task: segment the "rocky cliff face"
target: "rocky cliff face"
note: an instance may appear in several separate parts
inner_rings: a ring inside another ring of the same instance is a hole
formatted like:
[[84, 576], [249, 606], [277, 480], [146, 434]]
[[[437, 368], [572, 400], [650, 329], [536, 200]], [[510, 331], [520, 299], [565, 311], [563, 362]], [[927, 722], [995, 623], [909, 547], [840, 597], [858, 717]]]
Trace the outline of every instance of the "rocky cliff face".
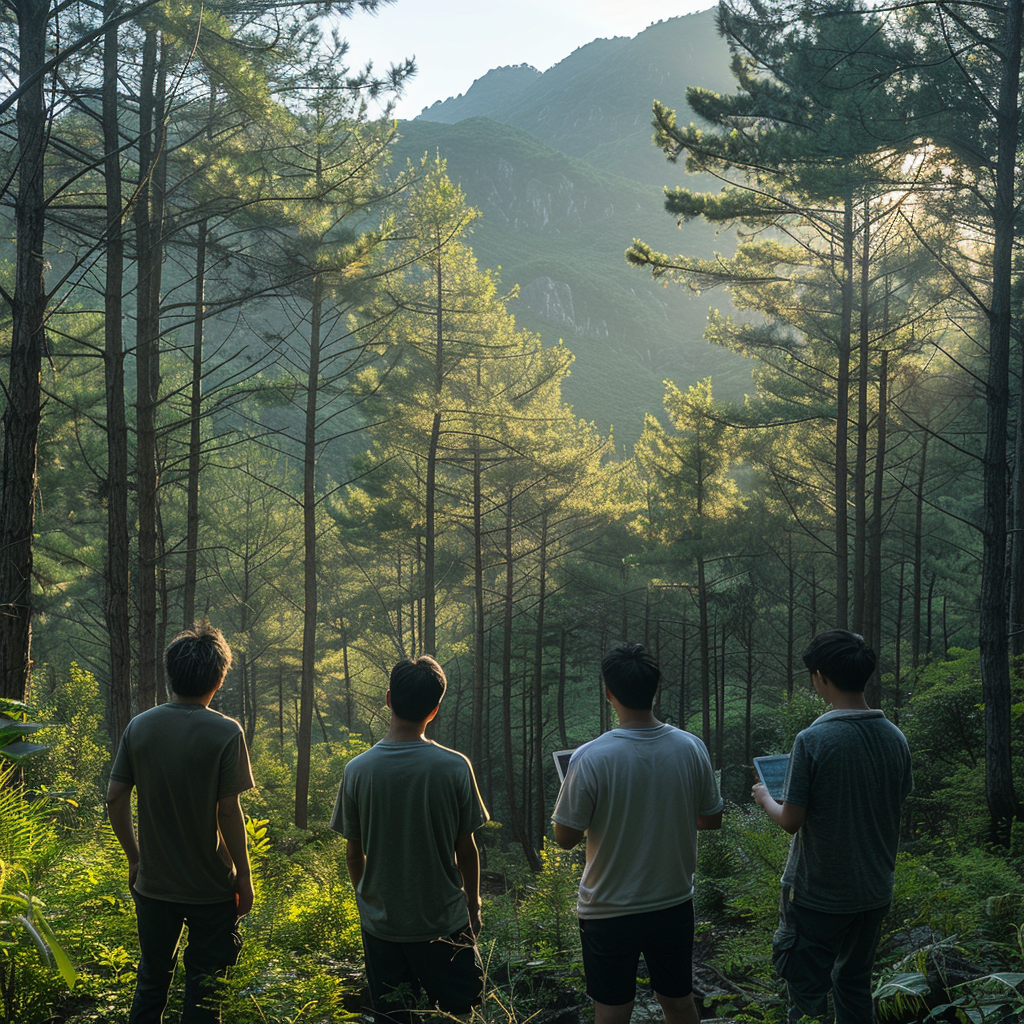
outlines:
[[570, 337], [596, 339], [607, 339], [610, 335], [609, 326], [606, 320], [598, 316], [577, 316], [571, 286], [567, 283], [545, 276], [536, 278], [520, 290], [519, 302], [539, 319], [557, 329], [562, 335]]

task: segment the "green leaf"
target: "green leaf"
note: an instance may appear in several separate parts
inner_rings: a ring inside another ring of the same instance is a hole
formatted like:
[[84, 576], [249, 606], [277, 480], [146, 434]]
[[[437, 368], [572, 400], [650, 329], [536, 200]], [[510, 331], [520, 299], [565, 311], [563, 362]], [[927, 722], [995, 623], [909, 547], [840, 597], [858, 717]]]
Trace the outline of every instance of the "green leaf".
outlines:
[[31, 743], [23, 739], [21, 739], [0, 749], [0, 756], [14, 762], [18, 762], [35, 754], [39, 753], [48, 749], [48, 745]]
[[58, 941], [49, 924], [41, 914], [37, 911], [35, 915], [36, 923], [52, 955], [52, 959], [69, 989], [73, 989], [76, 979], [76, 972], [68, 956]]
[[926, 976], [918, 972], [911, 972], [897, 975], [889, 979], [878, 987], [874, 993], [874, 998], [883, 998], [900, 994], [923, 995], [931, 990]]

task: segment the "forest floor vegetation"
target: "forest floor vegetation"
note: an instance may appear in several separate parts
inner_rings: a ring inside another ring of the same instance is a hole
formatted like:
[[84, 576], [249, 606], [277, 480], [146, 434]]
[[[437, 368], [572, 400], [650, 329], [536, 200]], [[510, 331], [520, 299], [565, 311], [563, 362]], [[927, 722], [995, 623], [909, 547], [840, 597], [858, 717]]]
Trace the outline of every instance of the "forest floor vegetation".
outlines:
[[[22, 781], [8, 769], [0, 796], [0, 1024], [124, 1024], [134, 986], [137, 940], [123, 854], [102, 812], [101, 784], [108, 757], [102, 738], [102, 708], [96, 681], [74, 667], [32, 715], [62, 725], [48, 731], [48, 753], [26, 763]], [[945, 730], [955, 716], [969, 730], [977, 713], [976, 658], [963, 651], [926, 679], [902, 718], [915, 754], [917, 781], [897, 865], [895, 894], [877, 957], [879, 1017], [892, 1022], [958, 1021], [973, 1024], [1019, 1024], [1024, 1014], [1024, 823], [1016, 824], [1011, 849], [990, 849], [984, 841], [981, 765], [971, 765], [971, 751], [936, 753], [928, 730]], [[232, 1024], [315, 1024], [361, 1018], [362, 953], [355, 897], [346, 874], [343, 841], [326, 827], [344, 763], [367, 746], [359, 737], [313, 747], [308, 831], [288, 826], [292, 765], [271, 730], [257, 735], [252, 758], [259, 789], [245, 801], [257, 903], [242, 925], [245, 946], [226, 986], [224, 1019]], [[574, 899], [583, 857], [546, 843], [541, 873], [531, 874], [496, 822], [479, 834], [484, 861], [484, 926], [480, 947], [488, 971], [484, 1002], [471, 1016], [479, 1024], [565, 1024], [593, 1019], [584, 992]], [[785, 1019], [784, 991], [772, 968], [770, 947], [788, 838], [754, 805], [729, 805], [720, 832], [702, 833], [698, 868], [695, 978], [703, 1018], [781, 1024]], [[635, 1020], [660, 1020], [641, 973]], [[59, 969], [55, 948], [64, 952], [76, 972], [71, 989]], [[962, 763], [941, 765], [942, 757], [958, 757]]]

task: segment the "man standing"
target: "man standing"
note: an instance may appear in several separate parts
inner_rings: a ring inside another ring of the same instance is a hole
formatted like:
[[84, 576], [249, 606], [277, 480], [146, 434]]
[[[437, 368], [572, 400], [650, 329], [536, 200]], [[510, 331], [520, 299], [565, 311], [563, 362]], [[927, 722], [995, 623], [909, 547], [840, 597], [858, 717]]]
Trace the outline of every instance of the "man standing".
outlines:
[[553, 814], [555, 839], [562, 848], [571, 849], [586, 836], [586, 864], [579, 887], [578, 910], [587, 991], [594, 1003], [596, 1024], [628, 1024], [634, 1003], [639, 956], [643, 954], [657, 998], [669, 1024], [700, 1024], [692, 995], [693, 887], [698, 831], [721, 827], [723, 805], [705, 744], [695, 736], [658, 721], [651, 712], [661, 676], [657, 662], [638, 644], [623, 644], [606, 655], [600, 668], [607, 695], [617, 714], [619, 727], [578, 748], [573, 754]]
[[386, 699], [392, 718], [385, 738], [347, 764], [330, 825], [347, 840], [346, 861], [359, 908], [368, 985], [374, 1006], [384, 1020], [414, 1020], [412, 1009], [424, 1001], [450, 1014], [463, 1014], [481, 1000], [482, 968], [475, 940], [480, 930], [479, 857], [473, 833], [488, 820], [469, 760], [461, 754], [426, 739], [424, 731], [435, 716], [446, 688], [445, 673], [434, 659], [423, 655], [414, 662], [404, 659], [392, 669]]
[[906, 738], [880, 711], [868, 708], [864, 690], [877, 659], [861, 636], [839, 628], [817, 635], [802, 655], [816, 692], [833, 707], [796, 736], [788, 765], [782, 804], [775, 800], [763, 785], [755, 783], [751, 795], [793, 839], [782, 880], [779, 926], [773, 940], [773, 956], [779, 975], [788, 983], [791, 1022], [826, 1014], [828, 990], [832, 989], [836, 1024], [869, 1024], [874, 1018], [870, 976], [882, 924], [891, 903], [902, 804], [912, 788], [911, 760]]
[[[141, 954], [129, 1024], [161, 1024], [184, 924], [190, 929], [184, 956], [186, 976], [182, 1024], [208, 1024], [221, 1020], [216, 991], [221, 975], [236, 962], [241, 944], [236, 922], [252, 908], [253, 898], [244, 819], [238, 795], [254, 786], [244, 736], [238, 722], [208, 708], [223, 682], [233, 657], [221, 631], [205, 625], [183, 631], [168, 645], [165, 660], [170, 700], [135, 717], [124, 731], [112, 770], [106, 801], [111, 825], [128, 859], [130, 888], [135, 902]], [[138, 839], [132, 822], [131, 789], [138, 792]]]

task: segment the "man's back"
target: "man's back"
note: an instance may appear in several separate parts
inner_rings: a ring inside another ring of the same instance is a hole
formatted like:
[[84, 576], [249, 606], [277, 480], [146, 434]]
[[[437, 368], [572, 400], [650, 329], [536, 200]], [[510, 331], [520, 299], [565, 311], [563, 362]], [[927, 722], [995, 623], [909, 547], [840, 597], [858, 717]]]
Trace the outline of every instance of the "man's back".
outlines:
[[821, 716], [795, 739], [785, 786], [785, 801], [806, 809], [805, 821], [793, 840], [782, 883], [792, 887], [795, 901], [802, 905], [829, 913], [847, 913], [884, 906], [891, 898], [902, 803], [912, 788], [910, 752], [903, 734], [878, 710], [833, 710]]
[[138, 820], [140, 868], [134, 888], [145, 897], [183, 903], [206, 903], [234, 899], [233, 866], [218, 829], [217, 814], [219, 799], [241, 793], [253, 785], [243, 734], [237, 722], [198, 703], [167, 702], [136, 717], [129, 723], [110, 778], [136, 787], [138, 794]]
[[652, 728], [617, 728], [580, 747], [573, 756], [552, 817], [556, 822], [587, 832], [587, 864], [580, 886], [578, 911], [580, 918], [605, 917], [653, 911], [676, 905], [692, 897], [697, 841], [697, 816], [715, 814], [723, 808], [707, 752], [700, 738], [662, 723]]
[[380, 938], [398, 942], [425, 942], [461, 929], [466, 923], [466, 896], [454, 856], [455, 840], [474, 832], [487, 819], [469, 762], [463, 755], [433, 742], [380, 742], [348, 763], [330, 827], [350, 840], [359, 840], [366, 858], [365, 870], [356, 892], [363, 928]]

